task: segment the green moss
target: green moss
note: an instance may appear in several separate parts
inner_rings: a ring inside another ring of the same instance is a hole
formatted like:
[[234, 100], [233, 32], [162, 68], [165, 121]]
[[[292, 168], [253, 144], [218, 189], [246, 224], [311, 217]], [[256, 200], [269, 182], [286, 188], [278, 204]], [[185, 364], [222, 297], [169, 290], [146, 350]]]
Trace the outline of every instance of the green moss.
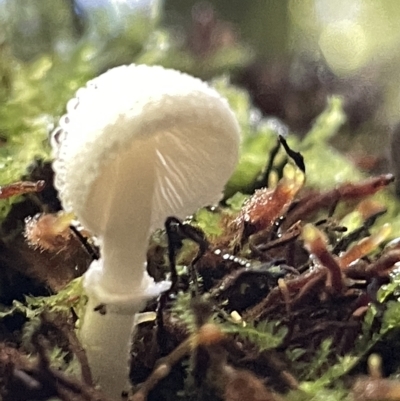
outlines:
[[[0, 104], [0, 135], [3, 143], [0, 149], [0, 185], [6, 184], [17, 181], [26, 173], [29, 166], [35, 159], [50, 160], [50, 148], [48, 142], [48, 135], [58, 118], [63, 112], [66, 102], [78, 88], [86, 82], [94, 73], [88, 60], [92, 51], [87, 47], [78, 48], [68, 62], [55, 55], [51, 56], [43, 56], [32, 62], [23, 63], [12, 57], [6, 46], [0, 49], [4, 72], [2, 90], [3, 100]], [[5, 216], [14, 200], [1, 201], [0, 218]]]
[[25, 302], [14, 301], [11, 307], [0, 309], [0, 319], [17, 314], [23, 314], [27, 320], [27, 327], [44, 313], [65, 313], [69, 315], [73, 307], [78, 316], [81, 315], [83, 309], [86, 302], [86, 298], [84, 295], [82, 284], [82, 278], [78, 278], [69, 283], [64, 289], [53, 295], [46, 297], [37, 297], [25, 296]]
[[224, 333], [239, 335], [242, 339], [246, 339], [256, 345], [260, 352], [276, 348], [281, 345], [288, 331], [287, 327], [280, 325], [279, 322], [271, 321], [263, 321], [258, 324], [248, 323], [244, 325], [240, 323], [237, 324], [226, 322], [222, 324], [222, 329]]

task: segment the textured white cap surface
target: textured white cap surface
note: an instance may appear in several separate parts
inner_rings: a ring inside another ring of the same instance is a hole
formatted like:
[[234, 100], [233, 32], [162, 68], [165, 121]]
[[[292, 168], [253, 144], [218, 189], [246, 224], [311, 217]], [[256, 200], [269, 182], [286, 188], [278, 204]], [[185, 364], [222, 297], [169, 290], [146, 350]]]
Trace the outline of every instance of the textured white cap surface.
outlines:
[[[153, 163], [155, 177], [151, 199], [151, 230], [160, 227], [168, 215], [183, 217], [192, 213], [200, 207], [214, 203], [220, 199], [222, 189], [232, 173], [237, 162], [240, 138], [238, 123], [226, 100], [207, 84], [186, 74], [157, 66], [129, 65], [112, 69], [89, 82], [86, 87], [78, 90], [75, 97], [67, 104], [67, 113], [60, 121], [60, 128], [53, 133], [52, 143], [55, 159], [53, 164], [56, 174], [55, 183], [64, 207], [68, 211], [74, 211], [83, 224], [95, 233], [101, 235], [107, 223], [100, 218], [108, 212], [104, 209], [115, 207], [111, 199], [119, 199], [116, 195], [109, 196], [113, 189], [114, 181], [120, 178], [121, 170], [110, 167], [119, 157], [129, 176], [137, 178], [132, 180], [137, 191], [141, 192], [140, 179], [144, 181], [148, 179], [141, 166], [147, 163]], [[125, 189], [129, 184], [129, 179], [125, 178]], [[93, 187], [103, 187], [94, 192]]]

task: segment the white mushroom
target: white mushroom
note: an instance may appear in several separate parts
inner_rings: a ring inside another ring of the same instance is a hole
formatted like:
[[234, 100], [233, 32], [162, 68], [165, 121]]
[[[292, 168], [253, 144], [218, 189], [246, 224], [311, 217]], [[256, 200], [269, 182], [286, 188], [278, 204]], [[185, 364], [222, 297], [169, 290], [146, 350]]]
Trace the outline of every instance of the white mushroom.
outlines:
[[[216, 203], [220, 199], [224, 185], [232, 173], [237, 162], [240, 138], [238, 124], [226, 100], [205, 83], [186, 74], [156, 66], [130, 65], [115, 68], [89, 82], [85, 88], [81, 88], [67, 106], [67, 114], [60, 120], [60, 128], [53, 133], [52, 142], [55, 158], [53, 165], [56, 174], [55, 183], [65, 210], [74, 212], [82, 224], [99, 238], [101, 243], [101, 259], [92, 263], [83, 281], [89, 300], [80, 335], [94, 376], [105, 392], [114, 396], [119, 395], [127, 383], [128, 373], [128, 354], [135, 314], [143, 308], [147, 300], [158, 295], [170, 287], [168, 282], [155, 283], [146, 270], [146, 253], [150, 232], [162, 226], [166, 218], [171, 215], [183, 218], [203, 206]], [[100, 303], [108, 305], [104, 316], [93, 310]]]

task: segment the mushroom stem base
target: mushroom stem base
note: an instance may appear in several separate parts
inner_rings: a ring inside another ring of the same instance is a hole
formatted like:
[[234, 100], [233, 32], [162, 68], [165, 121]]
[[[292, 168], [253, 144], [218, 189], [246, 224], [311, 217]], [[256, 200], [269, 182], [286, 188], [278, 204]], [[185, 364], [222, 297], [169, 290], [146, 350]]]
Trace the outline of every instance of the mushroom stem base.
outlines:
[[[90, 296], [87, 306], [82, 326], [79, 333], [81, 341], [85, 349], [91, 370], [95, 383], [101, 386], [102, 391], [109, 396], [117, 399], [121, 396], [121, 392], [130, 388], [129, 379], [129, 358], [131, 343], [135, 328], [135, 313], [132, 313], [132, 305], [129, 312], [111, 307], [109, 311], [105, 306], [105, 315], [96, 310], [100, 302]], [[144, 306], [143, 301], [138, 303], [136, 312], [140, 311]]]

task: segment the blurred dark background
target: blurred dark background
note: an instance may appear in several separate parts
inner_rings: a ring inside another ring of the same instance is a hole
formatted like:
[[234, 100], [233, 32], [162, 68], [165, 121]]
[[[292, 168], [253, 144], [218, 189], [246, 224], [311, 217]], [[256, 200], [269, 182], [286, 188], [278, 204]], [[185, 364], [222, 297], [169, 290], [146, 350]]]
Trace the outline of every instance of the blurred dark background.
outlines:
[[[348, 122], [333, 142], [336, 147], [346, 152], [365, 170], [379, 171], [386, 168], [390, 158], [396, 159], [395, 151], [391, 152], [390, 139], [394, 135], [392, 143], [396, 143], [400, 110], [399, 72], [400, 62], [400, 29], [400, 3], [395, 0], [382, 0], [378, 2], [367, 2], [359, 0], [266, 0], [262, 1], [222, 0], [206, 2], [191, 0], [21, 0], [0, 0], [0, 40], [10, 44], [15, 57], [23, 61], [33, 60], [42, 54], [54, 52], [67, 59], [82, 42], [89, 42], [97, 48], [97, 56], [88, 61], [97, 65], [93, 68], [99, 72], [118, 64], [134, 62], [158, 63], [180, 69], [207, 79], [223, 73], [229, 73], [234, 83], [248, 89], [254, 103], [265, 115], [280, 118], [295, 134], [304, 135], [317, 115], [322, 111], [330, 94], [342, 94]], [[143, 54], [149, 42], [158, 50]]]

